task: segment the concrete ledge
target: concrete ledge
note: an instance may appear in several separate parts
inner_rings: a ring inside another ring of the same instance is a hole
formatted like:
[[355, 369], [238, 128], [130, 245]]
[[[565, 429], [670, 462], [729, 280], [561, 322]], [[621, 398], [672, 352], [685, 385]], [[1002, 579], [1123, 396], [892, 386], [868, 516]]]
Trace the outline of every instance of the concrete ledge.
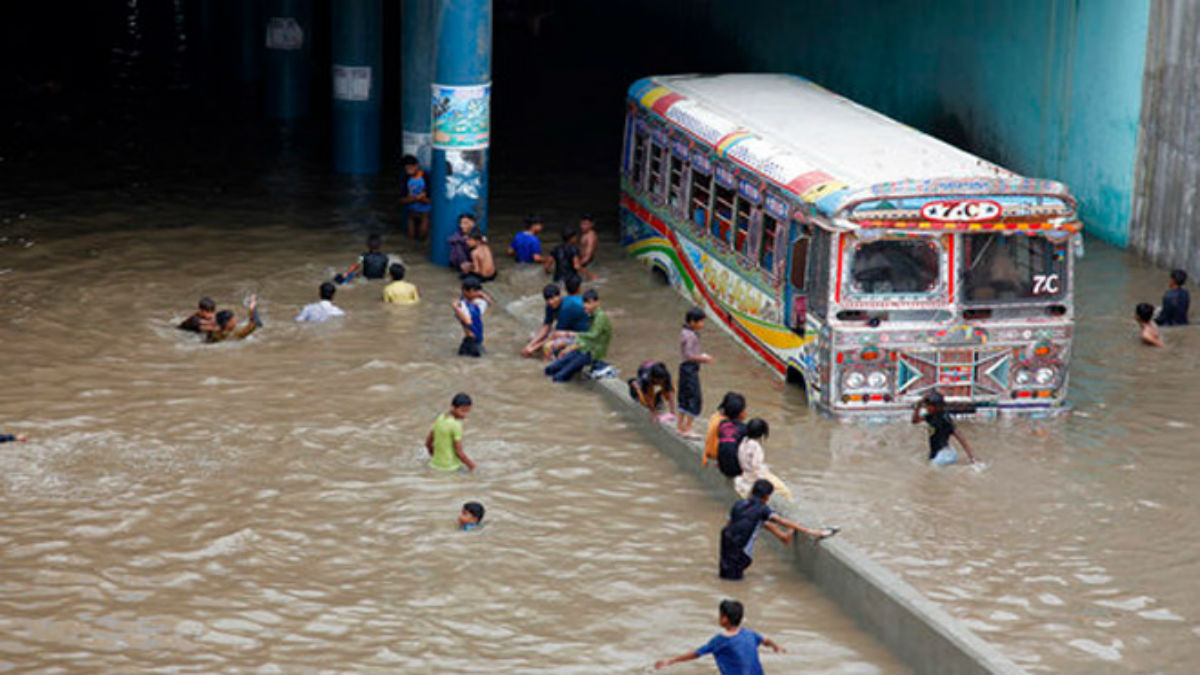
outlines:
[[[891, 571], [872, 560], [846, 540], [846, 535], [853, 536], [852, 528], [817, 545], [800, 534], [786, 552], [798, 570], [804, 574], [867, 632], [887, 647], [919, 675], [1026, 675], [1022, 669]], [[649, 422], [647, 413], [630, 396], [623, 378], [595, 381], [586, 385], [605, 396], [613, 406], [629, 415], [657, 448], [675, 460], [682, 470], [696, 477], [717, 498], [729, 506], [737, 497], [731, 482], [713, 466], [701, 466], [702, 444], [679, 437], [660, 424]], [[819, 525], [793, 502], [774, 500], [771, 506], [787, 518], [808, 525]], [[498, 304], [521, 323], [532, 326], [537, 321], [514, 312], [508, 299], [497, 296]], [[773, 537], [766, 537], [776, 546], [782, 547]]]

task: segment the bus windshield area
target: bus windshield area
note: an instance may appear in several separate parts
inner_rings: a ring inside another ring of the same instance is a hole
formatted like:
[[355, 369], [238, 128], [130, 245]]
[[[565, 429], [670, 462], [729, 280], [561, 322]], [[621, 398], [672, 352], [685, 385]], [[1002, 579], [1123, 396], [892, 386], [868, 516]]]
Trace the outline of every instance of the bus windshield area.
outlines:
[[974, 304], [1024, 301], [1028, 300], [1049, 301], [1060, 299], [1066, 292], [1066, 270], [1067, 242], [1058, 243], [1050, 241], [1046, 237], [1020, 234], [982, 233], [963, 236], [963, 253], [962, 258], [965, 302]]
[[885, 239], [859, 242], [854, 248], [850, 266], [851, 291], [860, 295], [901, 294], [921, 294], [933, 292], [937, 289], [940, 275], [940, 250], [934, 241], [923, 238], [905, 238], [901, 239]]

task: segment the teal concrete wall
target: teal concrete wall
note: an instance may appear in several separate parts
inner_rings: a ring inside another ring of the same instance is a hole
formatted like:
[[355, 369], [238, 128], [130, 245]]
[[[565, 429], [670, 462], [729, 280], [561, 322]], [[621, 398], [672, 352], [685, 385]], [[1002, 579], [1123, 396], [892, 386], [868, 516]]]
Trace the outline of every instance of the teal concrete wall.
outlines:
[[838, 3], [795, 0], [642, 0], [631, 4], [667, 25], [673, 16], [690, 26], [704, 25], [708, 35], [696, 35], [719, 54], [706, 62], [737, 70], [794, 72], [806, 76], [857, 101], [1018, 172], [1067, 182], [1082, 203], [1082, 216], [1090, 232], [1122, 247], [1128, 242], [1150, 0], [844, 0]]

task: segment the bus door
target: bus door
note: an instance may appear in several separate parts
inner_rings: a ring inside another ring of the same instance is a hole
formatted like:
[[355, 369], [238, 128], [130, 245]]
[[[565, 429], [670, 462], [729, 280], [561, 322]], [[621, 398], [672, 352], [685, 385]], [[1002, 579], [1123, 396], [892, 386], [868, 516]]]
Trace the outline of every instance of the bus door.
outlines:
[[785, 284], [785, 305], [786, 310], [785, 323], [796, 334], [804, 336], [808, 307], [808, 290], [806, 280], [808, 279], [809, 249], [812, 238], [810, 226], [796, 219], [781, 222], [778, 226], [788, 232], [787, 238], [780, 237], [780, 241], [789, 242], [786, 253], [787, 261]]

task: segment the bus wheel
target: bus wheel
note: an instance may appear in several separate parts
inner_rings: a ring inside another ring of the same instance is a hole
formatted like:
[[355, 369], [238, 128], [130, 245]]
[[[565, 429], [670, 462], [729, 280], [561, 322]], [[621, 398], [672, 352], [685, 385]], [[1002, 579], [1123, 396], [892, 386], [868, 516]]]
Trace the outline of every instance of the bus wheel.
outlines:
[[651, 266], [651, 276], [662, 285], [670, 285], [670, 280], [667, 272], [659, 265], [655, 264]]

